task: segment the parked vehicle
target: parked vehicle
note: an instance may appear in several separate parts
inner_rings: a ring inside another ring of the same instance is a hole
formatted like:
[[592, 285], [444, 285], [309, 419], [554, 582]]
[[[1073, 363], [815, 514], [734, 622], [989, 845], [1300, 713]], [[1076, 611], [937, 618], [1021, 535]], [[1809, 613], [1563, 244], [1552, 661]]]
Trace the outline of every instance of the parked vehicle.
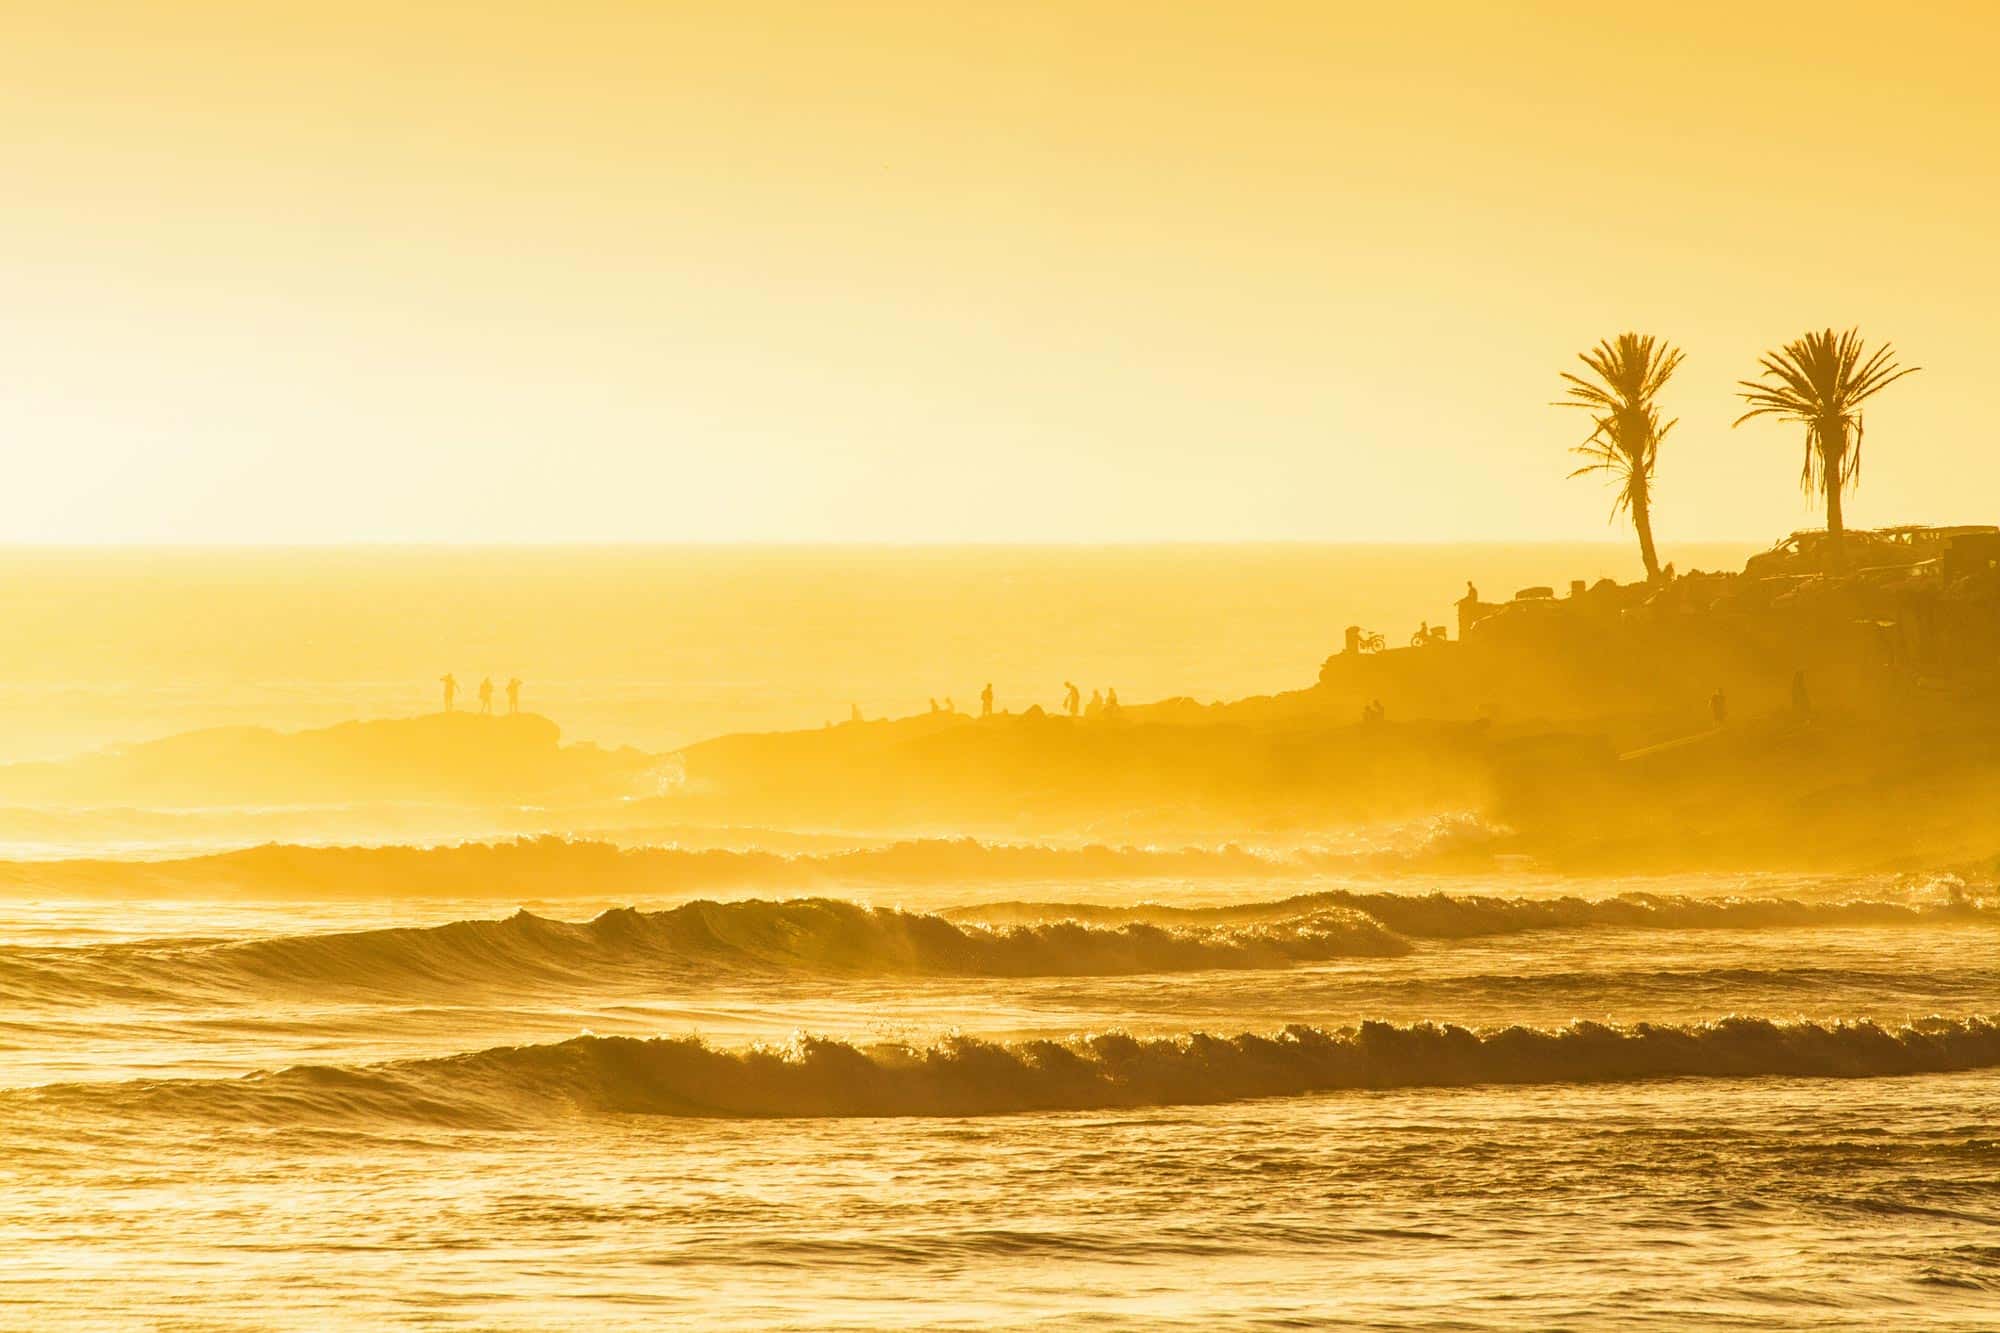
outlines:
[[[1849, 566], [1859, 569], [1899, 567], [1918, 564], [1941, 557], [1958, 540], [2000, 536], [2000, 528], [1993, 525], [1969, 525], [1938, 527], [1909, 525], [1875, 529], [1853, 529], [1845, 532]], [[1824, 572], [1828, 565], [1829, 536], [1825, 529], [1807, 529], [1792, 533], [1769, 550], [1750, 558], [1743, 571], [1747, 577], [1758, 579]]]

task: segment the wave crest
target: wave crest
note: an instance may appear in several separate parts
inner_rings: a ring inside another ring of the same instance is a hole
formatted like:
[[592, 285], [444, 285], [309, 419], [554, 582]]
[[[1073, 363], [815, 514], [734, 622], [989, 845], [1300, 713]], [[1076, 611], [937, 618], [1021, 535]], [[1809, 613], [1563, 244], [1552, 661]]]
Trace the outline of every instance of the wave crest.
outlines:
[[645, 897], [743, 889], [813, 891], [840, 885], [923, 885], [991, 882], [1228, 879], [1266, 879], [1396, 865], [1498, 836], [1470, 817], [1453, 817], [1396, 830], [1389, 847], [1358, 842], [1346, 847], [1255, 850], [1236, 844], [1172, 847], [987, 842], [967, 837], [907, 839], [876, 846], [788, 853], [763, 850], [666, 846], [625, 847], [596, 839], [544, 836], [438, 846], [318, 846], [278, 843], [170, 860], [0, 861], [0, 886], [70, 894], [134, 894], [353, 899], [389, 894], [477, 898], [501, 892], [516, 898], [571, 895]]
[[304, 1119], [396, 1119], [460, 1125], [500, 1125], [575, 1111], [710, 1117], [954, 1116], [1210, 1103], [1347, 1090], [1498, 1084], [1619, 1082], [1670, 1077], [1861, 1077], [1959, 1071], [2000, 1065], [2000, 1024], [1990, 1017], [1930, 1018], [1891, 1028], [1868, 1021], [1822, 1023], [1737, 1016], [1691, 1025], [1573, 1023], [1558, 1029], [1515, 1027], [1486, 1031], [1433, 1022], [1406, 1026], [1375, 1022], [1337, 1031], [1296, 1024], [1272, 1035], [1141, 1037], [1119, 1032], [1065, 1041], [994, 1042], [955, 1036], [927, 1046], [862, 1046], [803, 1036], [784, 1046], [721, 1051], [692, 1038], [594, 1037], [354, 1069], [302, 1067], [235, 1080], [53, 1086], [0, 1096], [0, 1106], [28, 1102], [54, 1111], [83, 1100], [105, 1109], [183, 1113], [291, 1123]]
[[1256, 922], [984, 924], [824, 898], [697, 902], [658, 913], [619, 908], [580, 924], [551, 920], [523, 911], [504, 919], [189, 946], [152, 944], [0, 950], [0, 978], [12, 994], [46, 1003], [187, 996], [190, 992], [433, 993], [557, 986], [638, 986], [725, 969], [968, 976], [1084, 976], [1270, 968], [1343, 958], [1400, 956], [1410, 945], [1364, 914], [1329, 906]]
[[1427, 939], [1459, 939], [1540, 931], [1590, 929], [1677, 930], [2000, 924], [2000, 915], [1982, 899], [1966, 895], [1925, 903], [1857, 899], [1813, 901], [1773, 897], [1701, 897], [1633, 892], [1606, 898], [1561, 897], [1531, 898], [1435, 893], [1425, 894], [1324, 890], [1272, 900], [1193, 907], [1149, 903], [1114, 905], [1074, 902], [1012, 901], [953, 909], [946, 914], [959, 921], [1007, 922], [1071, 920], [1100, 925], [1139, 920], [1172, 923], [1250, 922], [1336, 908], [1360, 913], [1402, 936]]

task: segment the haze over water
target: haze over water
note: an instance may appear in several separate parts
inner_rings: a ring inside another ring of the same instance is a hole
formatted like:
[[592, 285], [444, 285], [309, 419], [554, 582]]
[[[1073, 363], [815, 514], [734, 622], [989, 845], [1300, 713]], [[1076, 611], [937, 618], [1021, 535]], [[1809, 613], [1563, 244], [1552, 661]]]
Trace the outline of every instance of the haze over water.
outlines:
[[[1341, 1319], [1393, 1328], [1459, 1320], [1533, 1326], [1622, 1322], [1978, 1326], [1992, 1298], [1997, 1029], [1989, 1023], [1996, 908], [1951, 877], [1742, 874], [1611, 878], [1449, 868], [1490, 834], [1471, 815], [1335, 828], [1264, 851], [1093, 851], [1088, 809], [1051, 849], [908, 841], [909, 830], [736, 827], [729, 859], [666, 848], [614, 875], [589, 847], [459, 866], [446, 851], [292, 853], [100, 871], [62, 856], [175, 854], [180, 834], [90, 843], [104, 812], [39, 838], [0, 906], [3, 1321], [35, 1326], [171, 1322], [190, 1308], [218, 1326], [988, 1327], [1083, 1319], [1137, 1328]], [[809, 727], [851, 693], [866, 711], [925, 712], [932, 691], [974, 708], [985, 660], [1003, 704], [1057, 709], [1062, 680], [1219, 696], [1305, 686], [1346, 622], [1400, 630], [1468, 570], [1506, 584], [1627, 573], [1616, 548], [1293, 548], [1136, 550], [337, 552], [22, 556], [14, 604], [92, 608], [35, 638], [44, 672], [99, 676], [41, 737], [57, 753], [99, 732], [256, 718], [290, 727], [426, 704], [438, 670], [527, 674], [527, 699], [565, 694], [605, 741], [645, 744], [745, 723]], [[208, 811], [200, 846], [243, 846], [256, 812]], [[144, 563], [154, 611], [101, 593]], [[194, 637], [221, 634], [229, 649], [207, 674]], [[199, 621], [167, 612], [202, 600], [225, 610]]]
[[2000, 454], [1983, 443], [1996, 355], [2000, 29], [1982, 5], [1423, 3], [460, 3], [11, 0], [0, 20], [0, 1330], [1937, 1329], [2000, 1329]]
[[[0, 551], [0, 620], [15, 630], [0, 643], [0, 731], [10, 758], [62, 758], [89, 749], [223, 724], [295, 728], [436, 709], [440, 674], [523, 676], [528, 706], [559, 721], [568, 739], [665, 750], [732, 731], [798, 728], [846, 718], [853, 703], [871, 717], [913, 713], [948, 695], [967, 711], [990, 680], [1003, 708], [1055, 707], [1068, 677], [1136, 701], [1191, 694], [1205, 702], [1307, 686], [1350, 622], [1381, 630], [1400, 646], [1423, 620], [1445, 624], [1467, 578], [1482, 577], [1496, 595], [1531, 585], [1634, 575], [1636, 562], [1627, 544], [1345, 546], [1305, 544], [1102, 547], [540, 547], [133, 550], [80, 548]], [[1696, 543], [1669, 547], [1685, 568], [1740, 564], [1745, 543]]]

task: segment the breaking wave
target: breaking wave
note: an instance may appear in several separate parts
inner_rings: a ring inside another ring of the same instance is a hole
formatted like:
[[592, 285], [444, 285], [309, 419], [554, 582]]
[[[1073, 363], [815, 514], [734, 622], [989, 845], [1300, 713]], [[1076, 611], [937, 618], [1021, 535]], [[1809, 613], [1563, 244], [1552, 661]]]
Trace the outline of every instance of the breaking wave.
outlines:
[[549, 896], [648, 897], [731, 890], [816, 889], [834, 885], [1189, 879], [1265, 880], [1363, 868], [1434, 856], [1495, 835], [1468, 817], [1438, 819], [1397, 833], [1394, 847], [1353, 846], [1263, 852], [1232, 844], [1175, 848], [987, 842], [966, 838], [905, 840], [882, 846], [794, 853], [662, 846], [622, 847], [608, 842], [550, 836], [441, 846], [311, 846], [277, 843], [207, 855], [165, 860], [0, 861], [0, 887], [16, 886], [44, 893], [260, 896], [365, 898], [384, 894], [458, 897], [503, 896], [518, 899]]
[[27, 1004], [239, 998], [253, 994], [409, 995], [514, 992], [542, 986], [633, 990], [728, 972], [967, 976], [1103, 976], [1278, 968], [1343, 959], [1401, 957], [1418, 941], [1444, 941], [1541, 931], [1996, 926], [2000, 910], [1963, 892], [1932, 902], [1807, 901], [1779, 898], [1708, 898], [1632, 893], [1610, 898], [1524, 898], [1327, 890], [1274, 899], [1207, 906], [1014, 901], [921, 913], [827, 898], [699, 900], [663, 911], [611, 910], [583, 923], [555, 920], [528, 913], [442, 925], [235, 941], [163, 941], [60, 948], [0, 947], [0, 991]]
[[449, 925], [187, 945], [145, 943], [73, 948], [0, 949], [0, 990], [47, 1003], [95, 999], [137, 1000], [192, 991], [449, 993], [550, 984], [640, 985], [725, 968], [843, 973], [978, 976], [1083, 976], [1283, 967], [1338, 958], [1395, 956], [1408, 951], [1408, 944], [1363, 914], [1334, 906], [1251, 922], [1123, 923], [1101, 926], [1068, 921], [988, 925], [831, 899], [699, 901], [659, 913], [620, 908], [576, 924], [519, 912], [505, 919], [455, 922]]
[[1861, 900], [1808, 901], [1773, 897], [1704, 897], [1635, 893], [1593, 899], [1574, 896], [1527, 898], [1437, 893], [1421, 894], [1327, 890], [1264, 901], [1204, 906], [1015, 901], [960, 908], [946, 913], [955, 920], [993, 922], [1068, 920], [1100, 925], [1142, 920], [1163, 923], [1248, 923], [1331, 909], [1354, 911], [1405, 937], [1450, 940], [1536, 931], [1599, 928], [1642, 930], [1751, 929], [1851, 926], [1935, 926], [1959, 924], [2000, 924], [2000, 911], [1983, 899], [1961, 894], [1934, 903]]
[[1929, 1018], [1894, 1027], [1867, 1021], [1823, 1023], [1730, 1017], [1698, 1024], [1612, 1026], [1581, 1021], [1556, 1029], [1517, 1027], [1480, 1031], [1451, 1025], [1370, 1023], [1334, 1030], [1295, 1025], [1273, 1035], [1143, 1037], [1114, 1033], [1070, 1040], [1000, 1043], [958, 1036], [927, 1046], [867, 1046], [803, 1036], [784, 1046], [721, 1051], [692, 1038], [579, 1037], [556, 1044], [513, 1047], [359, 1068], [301, 1067], [239, 1079], [56, 1085], [0, 1095], [0, 1108], [61, 1112], [81, 1102], [101, 1110], [195, 1114], [259, 1122], [408, 1120], [492, 1127], [576, 1111], [710, 1117], [952, 1116], [1210, 1103], [1347, 1090], [1490, 1084], [1601, 1083], [1676, 1077], [1850, 1078], [1959, 1071], [2000, 1065], [2000, 1024], [1990, 1017]]

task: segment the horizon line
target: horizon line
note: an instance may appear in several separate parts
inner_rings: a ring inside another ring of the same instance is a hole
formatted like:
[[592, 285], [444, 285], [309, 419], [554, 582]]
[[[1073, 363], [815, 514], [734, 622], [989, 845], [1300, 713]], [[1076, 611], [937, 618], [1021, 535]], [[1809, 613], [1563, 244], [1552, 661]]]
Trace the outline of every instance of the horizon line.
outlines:
[[[75, 553], [154, 551], [197, 553], [283, 553], [324, 551], [575, 550], [888, 550], [1253, 548], [1464, 547], [1629, 547], [1630, 538], [1502, 537], [1481, 536], [1461, 538], [1410, 537], [1360, 538], [1219, 537], [1086, 539], [1082, 538], [739, 539], [569, 538], [525, 540], [487, 539], [335, 539], [311, 541], [51, 540], [44, 541], [0, 539], [0, 553], [48, 552]], [[1719, 536], [1662, 539], [1661, 546], [1760, 545], [1775, 540], [1769, 536]], [[1789, 529], [1776, 540], [1807, 529]]]

